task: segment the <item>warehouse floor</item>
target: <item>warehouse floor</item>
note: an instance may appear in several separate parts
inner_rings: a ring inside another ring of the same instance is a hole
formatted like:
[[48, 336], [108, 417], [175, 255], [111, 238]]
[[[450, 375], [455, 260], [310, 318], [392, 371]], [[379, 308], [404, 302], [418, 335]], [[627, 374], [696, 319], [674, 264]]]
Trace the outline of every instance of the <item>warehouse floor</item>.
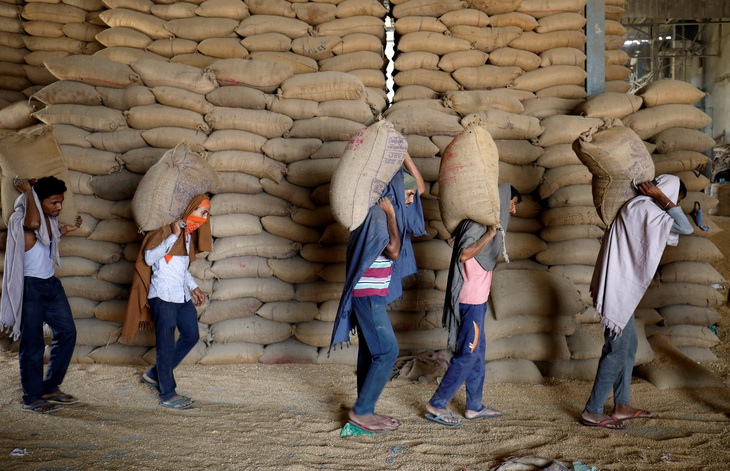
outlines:
[[[180, 392], [198, 400], [194, 410], [174, 411], [161, 408], [151, 390], [137, 380], [143, 368], [72, 364], [63, 388], [84, 401], [52, 415], [38, 415], [21, 412], [17, 354], [1, 353], [0, 358], [0, 469], [74, 470], [79, 469], [129, 470], [144, 469], [388, 469], [489, 470], [513, 456], [534, 456], [571, 463], [577, 461], [606, 470], [726, 470], [730, 457], [730, 389], [660, 389], [637, 378], [631, 392], [634, 405], [653, 411], [656, 419], [632, 422], [621, 432], [585, 427], [576, 422], [592, 385], [577, 381], [550, 381], [543, 385], [499, 384], [485, 387], [486, 403], [506, 412], [502, 418], [468, 422], [460, 428], [446, 428], [423, 419], [423, 407], [436, 385], [395, 380], [387, 385], [377, 411], [401, 418], [405, 426], [387, 435], [340, 438], [340, 431], [355, 394], [355, 378], [351, 367], [335, 365], [299, 365], [183, 366], [176, 373]], [[713, 350], [721, 361], [704, 365], [730, 385], [730, 308], [722, 306], [721, 344]], [[726, 230], [712, 239], [726, 256], [730, 253], [730, 218], [715, 218], [715, 222]], [[727, 258], [713, 265], [730, 280], [730, 262]], [[464, 398], [462, 390], [452, 405], [457, 412], [463, 412]], [[25, 452], [25, 456], [9, 456], [15, 448]]]

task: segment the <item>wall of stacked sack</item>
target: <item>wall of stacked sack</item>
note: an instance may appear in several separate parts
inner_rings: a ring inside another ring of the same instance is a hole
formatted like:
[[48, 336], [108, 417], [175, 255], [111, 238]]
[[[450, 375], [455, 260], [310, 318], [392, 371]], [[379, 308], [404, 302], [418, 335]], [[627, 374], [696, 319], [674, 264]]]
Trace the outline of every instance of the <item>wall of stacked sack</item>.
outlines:
[[[413, 243], [420, 271], [390, 312], [402, 352], [444, 349], [447, 334], [439, 327], [451, 249], [438, 209], [438, 171], [441, 152], [466, 124], [477, 121], [488, 127], [500, 151], [500, 181], [510, 182], [525, 196], [506, 238], [510, 263], [499, 263], [486, 329], [489, 381], [541, 382], [544, 376], [592, 380], [602, 344], [601, 328], [592, 314], [588, 285], [604, 228], [593, 206], [589, 174], [570, 145], [582, 133], [616, 117], [637, 131], [655, 153], [656, 171], [680, 174], [692, 192], [683, 206], [689, 212], [697, 200], [706, 211], [718, 202], [700, 192], [708, 183], [691, 171], [705, 162], [701, 153], [713, 144], [700, 130], [709, 118], [693, 105], [702, 94], [665, 93], [626, 95], [626, 56], [621, 52], [623, 1], [607, 0], [607, 94], [585, 101], [585, 0], [390, 1], [396, 31], [393, 104], [386, 108], [385, 8], [376, 0], [331, 0], [319, 2], [272, 0], [205, 0], [181, 3], [105, 0], [98, 18], [107, 26], [93, 37], [104, 47], [92, 55], [64, 54], [42, 61], [55, 81], [32, 94], [38, 108], [30, 119], [52, 125], [67, 165], [76, 204], [85, 221], [80, 230], [63, 239], [61, 279], [70, 298], [79, 333], [74, 361], [145, 364], [154, 361], [154, 335], [145, 332], [131, 341], [120, 337], [127, 293], [140, 238], [131, 213], [131, 198], [141, 177], [164, 153], [183, 141], [202, 147], [223, 181], [212, 200], [213, 251], [190, 268], [209, 300], [200, 310], [201, 342], [185, 361], [206, 364], [304, 362], [354, 363], [357, 346], [327, 354], [333, 320], [344, 279], [346, 230], [335, 223], [329, 208], [329, 180], [350, 136], [382, 112], [408, 140], [410, 152], [429, 185], [422, 202], [429, 235]], [[710, 286], [724, 280], [709, 264], [722, 256], [706, 236], [717, 230], [714, 225], [666, 251], [658, 279], [641, 304], [638, 364], [650, 361], [653, 353], [645, 337], [661, 331], [693, 358], [710, 361], [717, 337], [706, 327], [716, 322], [720, 295]], [[686, 84], [663, 84], [686, 92]]]

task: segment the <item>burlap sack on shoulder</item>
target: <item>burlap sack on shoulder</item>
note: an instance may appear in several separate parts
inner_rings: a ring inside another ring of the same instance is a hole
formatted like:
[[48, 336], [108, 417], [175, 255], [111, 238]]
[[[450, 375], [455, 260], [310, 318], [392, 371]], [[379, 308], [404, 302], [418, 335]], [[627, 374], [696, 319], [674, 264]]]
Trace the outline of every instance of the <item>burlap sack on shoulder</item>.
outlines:
[[362, 223], [370, 207], [376, 203], [387, 185], [400, 168], [407, 153], [408, 145], [406, 139], [396, 131], [390, 121], [382, 120], [361, 130], [352, 137], [333, 175], [330, 190], [330, 199], [332, 211], [337, 221], [352, 231]]
[[19, 195], [13, 183], [15, 176], [22, 179], [39, 178], [49, 176], [54, 176], [65, 182], [67, 190], [64, 196], [64, 202], [63, 209], [59, 216], [59, 223], [64, 224], [74, 224], [75, 217], [78, 213], [74, 201], [68, 171], [60, 148], [52, 132], [52, 128], [48, 126], [42, 128], [38, 131], [29, 133], [20, 133], [12, 131], [0, 131], [0, 168], [2, 172], [2, 179], [0, 184], [1, 204], [3, 211], [3, 218], [6, 224], [12, 214], [15, 200]]
[[182, 143], [166, 153], [159, 162], [152, 166], [141, 180], [132, 200], [132, 204], [135, 220], [142, 231], [147, 231], [157, 229], [172, 222], [181, 215], [187, 204], [195, 195], [204, 193], [214, 190], [220, 182], [220, 178], [217, 173], [206, 161], [203, 154], [191, 148], [186, 143]]
[[592, 187], [595, 207], [600, 217], [608, 226], [625, 202], [637, 195], [632, 182], [638, 183], [652, 180], [655, 175], [654, 163], [641, 138], [631, 128], [620, 126], [612, 126], [594, 133], [585, 133], [573, 142], [573, 148], [577, 155], [593, 176]]
[[447, 230], [452, 234], [463, 219], [470, 219], [489, 226], [499, 223], [500, 206], [498, 189], [499, 169], [499, 160], [497, 147], [487, 129], [475, 121], [466, 127], [446, 148], [441, 160], [439, 171], [439, 204], [442, 220]]

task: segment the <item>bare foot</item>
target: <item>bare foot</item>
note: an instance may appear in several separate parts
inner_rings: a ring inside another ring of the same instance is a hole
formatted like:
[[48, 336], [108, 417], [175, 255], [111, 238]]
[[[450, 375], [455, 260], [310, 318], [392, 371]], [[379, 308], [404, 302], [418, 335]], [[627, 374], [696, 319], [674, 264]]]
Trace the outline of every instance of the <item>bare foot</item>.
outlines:
[[627, 404], [615, 404], [611, 417], [615, 420], [645, 419], [653, 418], [653, 414], [650, 412], [642, 409], [638, 409], [634, 408]]
[[381, 433], [394, 430], [398, 427], [392, 418], [386, 416], [382, 416], [374, 414], [360, 415], [350, 411], [348, 415], [349, 421], [355, 425], [365, 430], [375, 433]]

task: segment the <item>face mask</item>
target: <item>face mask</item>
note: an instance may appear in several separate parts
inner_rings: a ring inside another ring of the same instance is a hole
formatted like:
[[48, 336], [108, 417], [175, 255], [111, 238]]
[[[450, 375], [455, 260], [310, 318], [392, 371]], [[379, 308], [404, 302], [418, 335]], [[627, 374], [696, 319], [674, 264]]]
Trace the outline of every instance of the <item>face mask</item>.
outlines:
[[206, 218], [189, 215], [186, 220], [186, 227], [185, 234], [187, 235], [191, 233], [197, 229], [206, 222]]

